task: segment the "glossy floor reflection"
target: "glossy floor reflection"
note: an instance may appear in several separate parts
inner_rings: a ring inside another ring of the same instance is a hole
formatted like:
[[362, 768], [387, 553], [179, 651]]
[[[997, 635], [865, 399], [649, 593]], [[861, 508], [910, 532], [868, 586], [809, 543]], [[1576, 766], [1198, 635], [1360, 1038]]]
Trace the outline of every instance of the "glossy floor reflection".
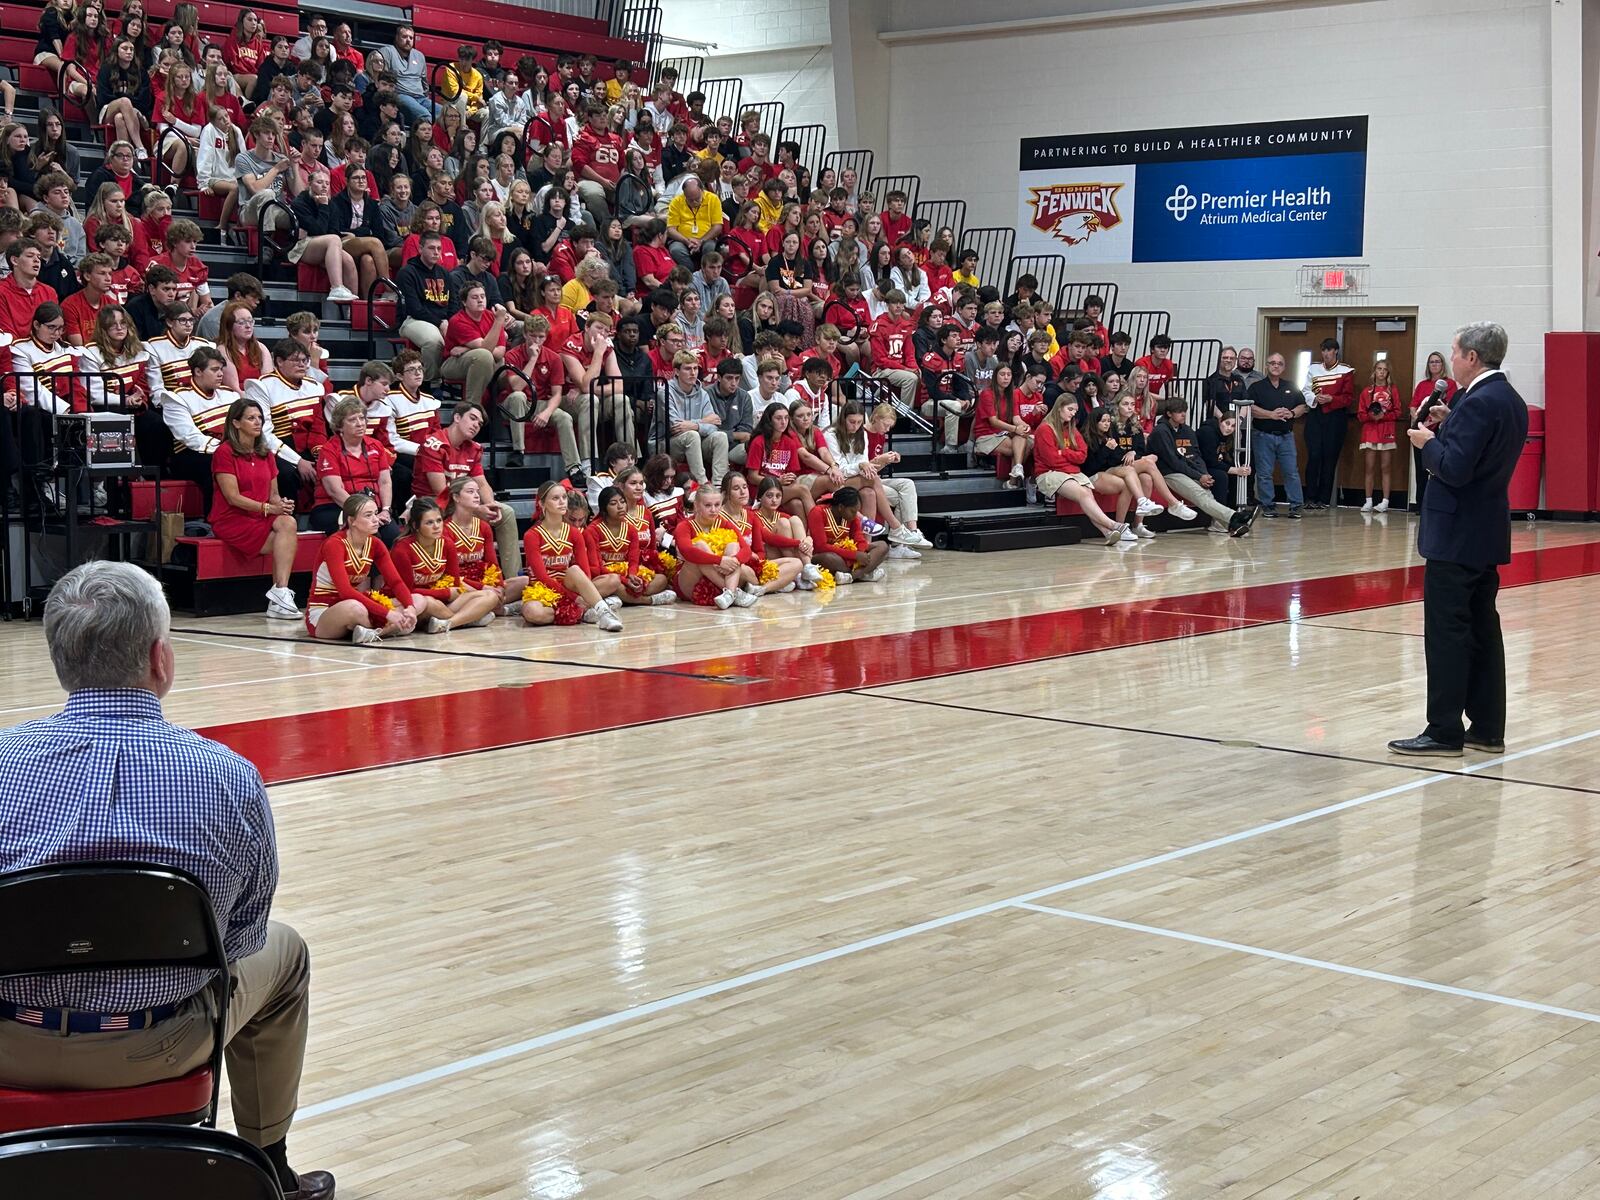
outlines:
[[[294, 1159], [336, 1171], [344, 1198], [1012, 1198], [1113, 1200], [1588, 1197], [1600, 1188], [1595, 1137], [1600, 1014], [1595, 806], [1600, 800], [1600, 652], [1586, 630], [1600, 563], [1600, 528], [1520, 528], [1503, 602], [1513, 717], [1506, 760], [1391, 760], [1382, 743], [1419, 727], [1424, 677], [1412, 528], [1340, 514], [1236, 541], [1184, 534], [1125, 551], [1088, 547], [988, 556], [935, 555], [824, 605], [786, 596], [746, 613], [690, 609], [629, 615], [622, 637], [509, 626], [379, 651], [238, 636], [281, 633], [254, 617], [184, 623], [173, 717], [224, 731], [281, 783], [272, 788], [284, 869], [275, 914], [303, 931], [315, 954], [312, 1029]], [[36, 625], [0, 626], [10, 721], [59, 704]]]

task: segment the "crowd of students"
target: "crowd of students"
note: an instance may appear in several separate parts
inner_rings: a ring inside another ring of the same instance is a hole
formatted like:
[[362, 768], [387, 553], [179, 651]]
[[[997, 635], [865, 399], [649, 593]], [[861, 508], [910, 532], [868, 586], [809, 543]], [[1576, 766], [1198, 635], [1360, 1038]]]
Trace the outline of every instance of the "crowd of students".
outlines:
[[[1386, 375], [1357, 400], [1335, 349], [1299, 399], [1268, 394], [1284, 384], [1227, 352], [1192, 428], [1165, 335], [1135, 360], [1129, 336], [1106, 328], [1104, 299], [1088, 296], [1080, 315], [1057, 314], [1028, 274], [1003, 296], [974, 252], [908, 212], [906, 194], [890, 190], [879, 209], [852, 170], [813, 172], [752, 113], [715, 116], [664, 67], [648, 89], [626, 63], [602, 73], [592, 56], [563, 56], [552, 73], [527, 56], [510, 63], [497, 42], [466, 46], [433, 78], [408, 24], [378, 49], [358, 49], [349, 24], [313, 15], [302, 38], [270, 37], [247, 8], [227, 38], [207, 40], [189, 3], [158, 29], [131, 0], [113, 18], [95, 1], [54, 0], [41, 16], [35, 61], [60, 75], [63, 94], [114, 132], [105, 162], [85, 182], [59, 115], [46, 108], [37, 128], [0, 126], [0, 334], [22, 376], [6, 407], [20, 410], [3, 465], [50, 504], [70, 503], [44, 475], [53, 414], [108, 399], [134, 407], [140, 456], [201, 487], [217, 536], [274, 561], [269, 616], [303, 619], [288, 585], [298, 510], [330, 538], [309, 611], [316, 636], [380, 636], [399, 627], [442, 630], [516, 611], [533, 624], [576, 616], [612, 629], [619, 606], [697, 597], [727, 607], [775, 591], [874, 576], [883, 557], [918, 558], [918, 497], [888, 439], [900, 416], [922, 417], [940, 454], [1002, 459], [1008, 486], [1048, 501], [1066, 494], [1113, 543], [1151, 537], [1143, 519], [1163, 509], [1242, 537], [1258, 509], [1231, 501], [1236, 413], [1217, 392], [1250, 396], [1260, 512], [1274, 515], [1273, 468], [1284, 474], [1291, 518], [1327, 502], [1351, 404], [1374, 429], [1362, 442], [1386, 495], [1397, 401]], [[280, 339], [265, 336], [261, 282], [242, 272], [227, 279], [227, 301], [213, 305], [201, 232], [147, 176], [156, 164], [220, 199], [222, 237], [280, 230], [288, 260], [320, 266], [338, 303], [391, 280], [406, 348], [390, 363], [367, 363], [351, 393], [333, 392], [314, 314], [294, 313]], [[543, 502], [526, 539], [485, 475], [479, 436], [497, 421], [509, 428], [511, 466], [553, 441], [574, 503]], [[363, 566], [390, 581], [389, 605], [340, 590]], [[1307, 413], [1307, 499], [1301, 500], [1288, 423]], [[625, 499], [620, 517], [641, 545], [593, 547]], [[705, 532], [735, 529], [734, 551], [704, 561]], [[460, 389], [449, 425], [429, 387]]]

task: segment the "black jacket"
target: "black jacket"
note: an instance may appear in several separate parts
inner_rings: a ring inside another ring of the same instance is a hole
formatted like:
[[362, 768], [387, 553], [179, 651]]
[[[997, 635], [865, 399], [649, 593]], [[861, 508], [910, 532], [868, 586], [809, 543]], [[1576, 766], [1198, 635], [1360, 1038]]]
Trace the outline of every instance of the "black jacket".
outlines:
[[1510, 513], [1507, 489], [1526, 440], [1528, 421], [1527, 405], [1503, 374], [1496, 373], [1457, 395], [1435, 438], [1420, 450], [1421, 465], [1432, 476], [1421, 501], [1419, 552], [1423, 557], [1479, 568], [1510, 562]]

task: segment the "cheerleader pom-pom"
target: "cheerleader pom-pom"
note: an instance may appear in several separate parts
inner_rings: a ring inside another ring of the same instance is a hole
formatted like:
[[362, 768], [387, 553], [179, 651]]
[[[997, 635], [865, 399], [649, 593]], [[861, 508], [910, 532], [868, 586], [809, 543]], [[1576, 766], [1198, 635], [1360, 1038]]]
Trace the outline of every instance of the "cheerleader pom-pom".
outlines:
[[524, 587], [522, 594], [522, 603], [536, 603], [556, 610], [562, 598], [558, 592], [543, 583], [535, 583]]
[[505, 581], [501, 570], [498, 565], [490, 564], [484, 571], [484, 586], [489, 587], [498, 587]]
[[570, 593], [561, 597], [555, 608], [555, 619], [554, 624], [558, 626], [570, 626], [579, 624], [582, 620], [583, 614], [583, 608], [577, 597]]
[[384, 593], [375, 591], [370, 594], [370, 598], [381, 605], [386, 609], [392, 610], [397, 607], [396, 601], [392, 598]]
[[738, 539], [737, 531], [723, 527], [719, 527], [704, 533], [696, 533], [694, 541], [703, 546], [710, 552], [722, 557], [727, 551]]
[[702, 577], [695, 585], [690, 598], [694, 604], [714, 608], [716, 599], [722, 590], [717, 585], [706, 578]]
[[832, 592], [837, 586], [833, 573], [828, 568], [819, 568], [820, 573], [816, 585], [816, 592]]
[[769, 584], [779, 577], [779, 567], [777, 562], [768, 560], [762, 563], [757, 581], [763, 585]]
[[440, 577], [433, 586], [439, 588], [454, 589], [460, 586], [453, 575], [446, 574]]
[[678, 559], [671, 552], [662, 551], [657, 556], [663, 571], [670, 577], [676, 574], [679, 564]]

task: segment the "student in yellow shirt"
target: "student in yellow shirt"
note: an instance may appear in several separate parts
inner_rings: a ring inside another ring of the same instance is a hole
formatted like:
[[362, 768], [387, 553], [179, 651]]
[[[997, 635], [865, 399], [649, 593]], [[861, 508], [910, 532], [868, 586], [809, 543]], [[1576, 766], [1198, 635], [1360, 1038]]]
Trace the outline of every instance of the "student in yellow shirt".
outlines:
[[614, 78], [605, 81], [605, 99], [609, 105], [620, 103], [623, 99], [627, 85], [631, 82], [632, 64], [624, 61], [618, 61], [614, 67]]
[[977, 272], [978, 262], [978, 256], [976, 251], [971, 249], [963, 249], [960, 254], [958, 264], [953, 274], [953, 281], [958, 286], [966, 286], [975, 290], [979, 288], [980, 284]]
[[602, 280], [608, 277], [608, 269], [594, 250], [576, 264], [574, 278], [563, 285], [560, 304], [576, 314], [586, 312], [593, 300], [592, 289]]
[[781, 181], [774, 178], [763, 183], [761, 190], [755, 201], [760, 215], [759, 228], [762, 233], [766, 233], [781, 220], [784, 208], [784, 187]]
[[457, 101], [459, 96], [469, 118], [476, 116], [484, 103], [484, 77], [474, 64], [477, 56], [475, 47], [463, 44], [458, 46], [457, 59], [442, 72], [440, 80], [440, 94], [448, 101]]

